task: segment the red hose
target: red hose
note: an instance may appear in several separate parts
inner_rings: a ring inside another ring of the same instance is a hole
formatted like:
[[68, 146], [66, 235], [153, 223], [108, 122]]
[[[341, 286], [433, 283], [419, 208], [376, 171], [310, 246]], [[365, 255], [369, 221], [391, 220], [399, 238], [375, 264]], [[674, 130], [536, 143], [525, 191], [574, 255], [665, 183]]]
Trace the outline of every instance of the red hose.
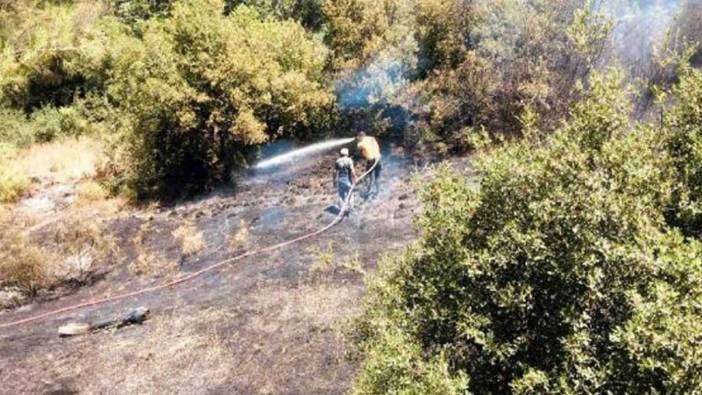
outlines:
[[367, 171], [353, 184], [347, 197], [334, 220], [324, 227], [310, 233], [270, 246], [259, 249], [249, 251], [234, 257], [229, 258], [216, 263], [183, 277], [167, 282], [163, 284], [130, 292], [93, 300], [59, 309], [19, 320], [0, 324], [0, 328], [7, 328], [19, 325], [42, 320], [49, 317], [84, 308], [112, 302], [131, 297], [137, 296], [175, 286], [193, 279], [222, 266], [242, 259], [251, 256], [279, 249], [292, 244], [317, 236], [325, 232], [341, 222], [346, 211], [348, 203], [356, 186], [369, 174], [373, 171], [379, 162], [377, 158], [372, 167]]

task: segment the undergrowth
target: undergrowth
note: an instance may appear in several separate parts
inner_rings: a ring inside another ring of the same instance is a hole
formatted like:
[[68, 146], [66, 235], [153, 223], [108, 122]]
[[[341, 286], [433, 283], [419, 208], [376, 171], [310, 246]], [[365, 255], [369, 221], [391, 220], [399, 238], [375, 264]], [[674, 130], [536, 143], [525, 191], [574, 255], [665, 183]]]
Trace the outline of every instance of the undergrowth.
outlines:
[[32, 297], [42, 290], [50, 290], [59, 286], [89, 282], [94, 274], [118, 259], [119, 250], [114, 239], [110, 237], [103, 225], [84, 220], [68, 220], [60, 223], [48, 230], [42, 230], [40, 234], [32, 235], [18, 229], [18, 223], [7, 217], [0, 220], [0, 245], [4, 246], [0, 252], [0, 287], [15, 287]]

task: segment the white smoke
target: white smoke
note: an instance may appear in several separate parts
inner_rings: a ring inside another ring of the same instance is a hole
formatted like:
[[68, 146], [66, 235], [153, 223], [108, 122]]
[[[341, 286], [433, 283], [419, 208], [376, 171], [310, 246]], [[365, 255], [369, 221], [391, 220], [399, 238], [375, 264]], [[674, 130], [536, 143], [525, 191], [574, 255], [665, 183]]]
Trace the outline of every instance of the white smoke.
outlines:
[[663, 46], [680, 13], [685, 0], [606, 0], [599, 4], [600, 9], [613, 20], [615, 24], [612, 36], [612, 48], [615, 62], [628, 69], [632, 75], [646, 75], [647, 71]]
[[406, 76], [408, 70], [407, 66], [394, 57], [388, 56], [379, 56], [366, 67], [351, 74], [337, 81], [336, 86], [339, 106], [344, 109], [363, 108], [381, 102], [392, 100], [409, 82]]

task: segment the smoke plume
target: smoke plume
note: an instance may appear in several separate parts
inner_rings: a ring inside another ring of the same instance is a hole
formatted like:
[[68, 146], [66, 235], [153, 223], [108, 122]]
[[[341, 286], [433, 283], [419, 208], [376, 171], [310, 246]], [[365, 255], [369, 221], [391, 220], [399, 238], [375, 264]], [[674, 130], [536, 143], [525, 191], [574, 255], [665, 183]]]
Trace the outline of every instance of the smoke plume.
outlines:
[[604, 1], [600, 4], [601, 10], [613, 20], [615, 24], [612, 34], [612, 47], [615, 63], [627, 69], [632, 76], [646, 76], [653, 63], [663, 47], [670, 32], [675, 28], [675, 24], [684, 4], [684, 0], [615, 0], [613, 1]]

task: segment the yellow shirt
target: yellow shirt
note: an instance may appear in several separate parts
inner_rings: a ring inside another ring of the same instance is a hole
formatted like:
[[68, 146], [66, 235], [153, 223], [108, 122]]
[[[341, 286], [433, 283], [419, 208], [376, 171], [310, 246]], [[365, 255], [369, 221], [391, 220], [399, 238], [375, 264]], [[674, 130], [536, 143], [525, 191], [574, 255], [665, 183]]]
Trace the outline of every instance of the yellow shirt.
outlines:
[[374, 137], [364, 136], [359, 143], [358, 141], [357, 148], [361, 157], [365, 160], [370, 160], [379, 159], [381, 155], [380, 152], [380, 148], [377, 141]]

